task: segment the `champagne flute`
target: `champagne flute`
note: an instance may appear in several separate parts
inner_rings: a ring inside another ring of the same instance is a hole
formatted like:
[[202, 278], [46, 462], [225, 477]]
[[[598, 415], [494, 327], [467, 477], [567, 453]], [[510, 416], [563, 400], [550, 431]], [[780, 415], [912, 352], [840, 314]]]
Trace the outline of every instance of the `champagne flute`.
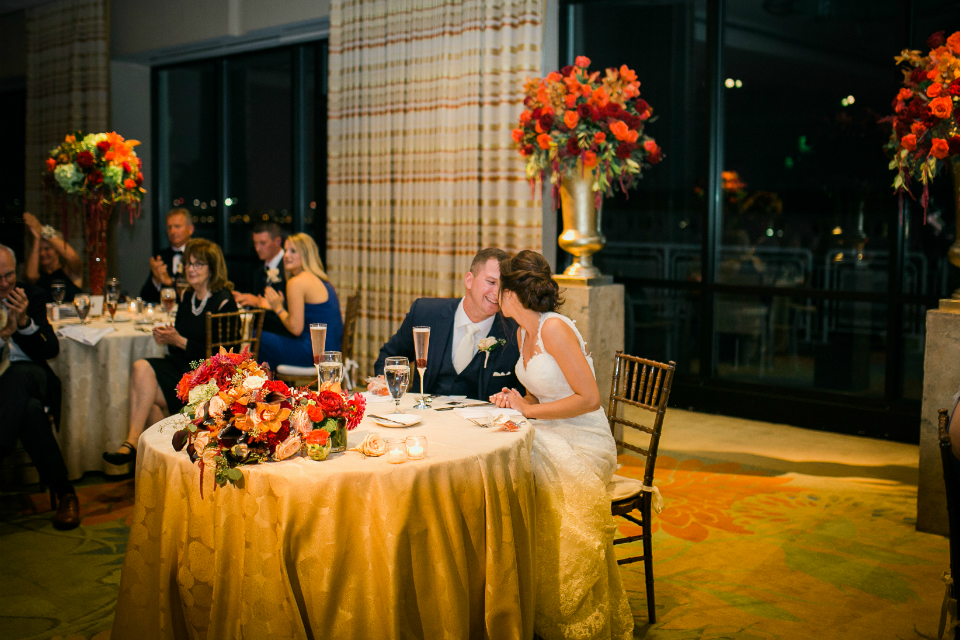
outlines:
[[74, 298], [74, 304], [82, 325], [86, 323], [85, 322], [90, 310], [90, 297], [86, 294], [77, 294]]
[[325, 347], [325, 341], [327, 330], [327, 325], [323, 323], [312, 323], [310, 326], [310, 334], [314, 363], [317, 370], [318, 380], [318, 392], [322, 382], [320, 372], [320, 366]]
[[421, 390], [419, 402], [413, 407], [416, 409], [426, 409], [431, 408], [425, 403], [424, 390], [424, 376], [427, 364], [430, 331], [430, 327], [423, 326], [413, 327], [413, 332], [416, 360], [416, 366], [420, 379], [420, 390]]
[[110, 278], [105, 284], [104, 292], [105, 296], [114, 295], [115, 299], [119, 299], [120, 287], [119, 282], [117, 278]]
[[111, 322], [115, 324], [115, 315], [117, 310], [118, 298], [118, 293], [109, 292], [105, 294], [105, 300], [104, 304], [107, 312], [111, 318]]
[[177, 293], [175, 289], [170, 287], [165, 287], [161, 289], [160, 296], [163, 307], [168, 317], [168, 321], [172, 319], [173, 310], [177, 297]]
[[409, 382], [410, 374], [409, 360], [405, 357], [388, 357], [385, 362], [384, 373], [388, 389], [395, 402], [395, 409], [393, 413], [397, 414], [401, 413], [399, 409], [400, 398], [404, 395]]
[[175, 281], [175, 285], [177, 298], [178, 301], [182, 301], [182, 298], [185, 291], [190, 287], [189, 283], [186, 279], [181, 277], [177, 277]]
[[319, 366], [321, 383], [333, 382], [339, 385], [341, 383], [343, 371], [342, 364], [342, 354], [338, 351], [324, 351], [320, 358], [320, 364]]
[[58, 306], [63, 303], [66, 292], [66, 285], [64, 281], [59, 279], [53, 281], [51, 284], [51, 291], [54, 301]]

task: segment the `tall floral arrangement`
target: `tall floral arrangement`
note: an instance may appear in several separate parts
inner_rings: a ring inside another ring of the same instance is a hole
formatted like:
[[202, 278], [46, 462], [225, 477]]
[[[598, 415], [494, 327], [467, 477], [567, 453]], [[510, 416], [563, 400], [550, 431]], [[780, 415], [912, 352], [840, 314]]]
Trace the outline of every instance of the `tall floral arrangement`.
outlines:
[[66, 227], [66, 213], [69, 206], [79, 207], [83, 212], [85, 240], [92, 291], [97, 294], [102, 293], [106, 272], [106, 228], [114, 209], [119, 206], [128, 210], [131, 224], [134, 216], [138, 216], [145, 191], [141, 186], [143, 181], [142, 162], [133, 149], [141, 143], [135, 140], [127, 140], [114, 132], [83, 135], [79, 130], [66, 136], [63, 143], [51, 150], [46, 161], [45, 182], [61, 203]]
[[903, 67], [903, 84], [893, 102], [895, 114], [885, 120], [892, 123], [892, 134], [885, 147], [892, 158], [888, 167], [897, 171], [893, 186], [898, 193], [909, 192], [911, 180], [919, 179], [923, 185], [922, 204], [926, 210], [929, 197], [929, 185], [945, 162], [960, 155], [960, 139], [958, 103], [960, 99], [960, 31], [944, 38], [944, 32], [937, 32], [926, 41], [931, 50], [925, 56], [918, 50], [905, 50], [894, 60]]
[[625, 65], [600, 71], [589, 72], [590, 59], [579, 55], [574, 64], [550, 73], [543, 79], [527, 79], [525, 86], [524, 111], [520, 114], [519, 127], [512, 131], [512, 137], [526, 161], [526, 173], [533, 187], [549, 170], [555, 204], [558, 200], [559, 185], [564, 177], [578, 171], [591, 171], [598, 206], [604, 195], [610, 195], [616, 185], [625, 193], [645, 169], [662, 161], [663, 152], [654, 139], [644, 133], [645, 124], [653, 121], [653, 109], [640, 95], [636, 73]]

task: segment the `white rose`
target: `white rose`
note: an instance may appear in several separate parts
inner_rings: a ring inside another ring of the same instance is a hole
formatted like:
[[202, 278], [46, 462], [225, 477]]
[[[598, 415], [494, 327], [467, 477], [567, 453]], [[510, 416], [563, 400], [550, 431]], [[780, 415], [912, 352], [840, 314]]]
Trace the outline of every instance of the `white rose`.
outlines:
[[478, 346], [478, 350], [485, 350], [491, 347], [497, 343], [497, 339], [493, 337], [485, 337], [479, 341]]
[[211, 417], [217, 418], [222, 417], [223, 412], [226, 408], [226, 402], [218, 395], [212, 398], [209, 403], [208, 412]]
[[296, 409], [290, 419], [291, 426], [295, 431], [304, 435], [312, 430], [312, 422], [307, 414], [307, 410], [301, 407]]
[[243, 383], [243, 387], [245, 390], [252, 391], [260, 389], [267, 380], [265, 377], [257, 376], [248, 376]]
[[290, 457], [299, 451], [301, 447], [301, 440], [299, 435], [291, 434], [285, 441], [277, 446], [273, 455], [274, 459], [278, 461], [283, 460]]

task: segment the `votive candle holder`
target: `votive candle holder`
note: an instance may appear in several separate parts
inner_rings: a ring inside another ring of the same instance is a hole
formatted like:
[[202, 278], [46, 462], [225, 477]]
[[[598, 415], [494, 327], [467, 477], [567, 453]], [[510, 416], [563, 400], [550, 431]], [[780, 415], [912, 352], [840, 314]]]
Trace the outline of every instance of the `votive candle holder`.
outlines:
[[398, 439], [385, 439], [386, 447], [386, 451], [385, 456], [388, 462], [393, 464], [397, 464], [405, 462], [408, 454], [405, 440], [397, 438]]
[[405, 442], [407, 455], [410, 460], [417, 460], [426, 458], [428, 446], [427, 437], [420, 435], [406, 437]]

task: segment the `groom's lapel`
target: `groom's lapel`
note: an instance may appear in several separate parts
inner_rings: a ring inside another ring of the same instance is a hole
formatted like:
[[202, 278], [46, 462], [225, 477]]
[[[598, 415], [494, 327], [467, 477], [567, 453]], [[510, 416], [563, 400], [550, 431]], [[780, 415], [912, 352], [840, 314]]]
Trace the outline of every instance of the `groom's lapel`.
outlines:
[[422, 323], [431, 327], [431, 332], [429, 344], [428, 363], [425, 382], [425, 388], [432, 388], [445, 360], [451, 358], [449, 350], [453, 328], [454, 315], [460, 299], [451, 299], [449, 304], [445, 304], [435, 318], [423, 318]]
[[[482, 367], [479, 377], [479, 399], [486, 399], [488, 396], [487, 390], [490, 386], [493, 372], [496, 371], [501, 359], [502, 354], [508, 345], [500, 345], [490, 353], [489, 358], [486, 362], [486, 367]], [[488, 337], [499, 339], [506, 339], [509, 345], [510, 339], [504, 332], [504, 317], [498, 312], [494, 319], [493, 325], [488, 333]], [[478, 350], [476, 357], [483, 359], [487, 358], [486, 353]]]

